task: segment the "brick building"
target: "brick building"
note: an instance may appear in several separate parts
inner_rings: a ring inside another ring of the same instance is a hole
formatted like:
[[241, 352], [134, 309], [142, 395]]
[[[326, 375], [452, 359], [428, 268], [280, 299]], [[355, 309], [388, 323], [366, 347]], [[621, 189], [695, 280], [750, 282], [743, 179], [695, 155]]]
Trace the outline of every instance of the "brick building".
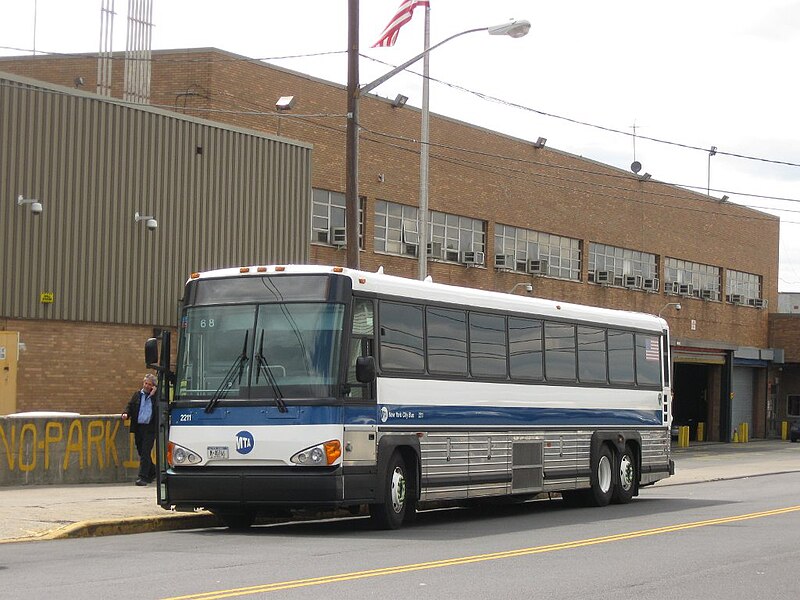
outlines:
[[[752, 436], [773, 436], [779, 415], [770, 399], [773, 366], [783, 354], [770, 346], [768, 308], [777, 304], [779, 218], [553, 149], [438, 115], [430, 115], [429, 243], [431, 255], [427, 270], [435, 281], [524, 294], [528, 282], [537, 296], [663, 315], [671, 325], [675, 362], [675, 421], [687, 424], [705, 423], [706, 438], [728, 440], [738, 423], [749, 422]], [[276, 140], [293, 140], [312, 146], [311, 199], [301, 208], [310, 216], [295, 233], [306, 241], [307, 261], [319, 264], [345, 264], [345, 250], [340, 241], [344, 221], [346, 94], [342, 86], [215, 49], [153, 52], [150, 104], [162, 111], [257, 132]], [[389, 100], [367, 95], [360, 103], [361, 268], [411, 277], [417, 276], [420, 111], [410, 107], [396, 108]], [[60, 57], [0, 58], [0, 70], [72, 88], [81, 76], [86, 90], [95, 90], [96, 57]], [[18, 407], [39, 408], [40, 384], [31, 382], [30, 350], [20, 360]], [[114, 62], [112, 96], [122, 97], [122, 55]], [[296, 99], [291, 111], [277, 113], [274, 101], [288, 94]], [[71, 410], [111, 410], [116, 405], [93, 406], [75, 398]], [[271, 248], [252, 260], [259, 263], [277, 262], [279, 254]], [[218, 266], [197, 255], [190, 271]], [[5, 319], [5, 329], [34, 326]], [[269, 163], [264, 169], [282, 168], [280, 163]], [[137, 382], [126, 378], [127, 387]]]

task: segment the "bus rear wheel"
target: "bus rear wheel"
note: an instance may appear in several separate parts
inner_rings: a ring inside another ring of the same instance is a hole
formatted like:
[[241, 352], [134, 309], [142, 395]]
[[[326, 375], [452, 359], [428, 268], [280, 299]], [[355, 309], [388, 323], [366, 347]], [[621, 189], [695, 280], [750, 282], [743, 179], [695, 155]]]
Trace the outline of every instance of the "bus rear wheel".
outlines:
[[637, 480], [638, 480], [635, 456], [630, 447], [626, 446], [624, 451], [617, 458], [616, 463], [618, 479], [614, 487], [612, 502], [619, 504], [629, 503], [633, 498]]
[[614, 490], [613, 468], [614, 462], [612, 453], [608, 446], [604, 444], [600, 448], [595, 459], [593, 460], [592, 465], [591, 487], [588, 491], [587, 498], [589, 505], [600, 507], [608, 505], [611, 501]]
[[402, 524], [408, 510], [413, 510], [413, 506], [410, 506], [408, 495], [408, 479], [406, 465], [399, 453], [395, 452], [389, 460], [383, 484], [383, 502], [369, 505], [369, 511], [373, 526], [377, 529], [397, 529]]

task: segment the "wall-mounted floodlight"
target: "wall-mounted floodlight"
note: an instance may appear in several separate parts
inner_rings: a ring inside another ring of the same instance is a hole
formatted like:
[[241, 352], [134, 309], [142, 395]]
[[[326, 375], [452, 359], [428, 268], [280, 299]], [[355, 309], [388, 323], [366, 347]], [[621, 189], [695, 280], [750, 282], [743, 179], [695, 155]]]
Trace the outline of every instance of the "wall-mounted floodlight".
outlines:
[[278, 111], [286, 111], [290, 110], [294, 107], [295, 103], [295, 96], [283, 96], [278, 99], [275, 106]]
[[404, 106], [408, 100], [408, 97], [402, 94], [397, 94], [397, 95], [390, 105], [394, 108], [400, 108]]
[[538, 137], [538, 138], [534, 144], [535, 149], [536, 148], [542, 148], [546, 145], [547, 139], [548, 138], [542, 137]]
[[646, 181], [650, 179], [651, 179], [652, 175], [649, 173], [645, 172], [644, 174], [640, 176], [640, 178], [642, 181]]
[[663, 312], [668, 308], [672, 306], [673, 308], [674, 306], [676, 311], [680, 311], [682, 307], [680, 303], [676, 302], [670, 302], [666, 304], [660, 309], [660, 310], [658, 314], [659, 317], [661, 317]]
[[729, 200], [729, 196], [727, 195], [723, 195], [720, 200], [720, 202], [726, 202]]
[[17, 205], [31, 204], [31, 211], [33, 215], [40, 215], [43, 211], [43, 206], [38, 200], [34, 199], [27, 199], [22, 196], [24, 195], [19, 195], [17, 199]]
[[135, 213], [135, 222], [137, 223], [141, 221], [146, 221], [146, 226], [148, 230], [153, 231], [157, 229], [158, 224], [156, 219], [152, 216], [146, 216], [140, 215], [137, 210]]
[[514, 293], [517, 288], [524, 286], [525, 291], [528, 293], [533, 293], [533, 284], [530, 282], [519, 282], [514, 285], [509, 291], [508, 293]]

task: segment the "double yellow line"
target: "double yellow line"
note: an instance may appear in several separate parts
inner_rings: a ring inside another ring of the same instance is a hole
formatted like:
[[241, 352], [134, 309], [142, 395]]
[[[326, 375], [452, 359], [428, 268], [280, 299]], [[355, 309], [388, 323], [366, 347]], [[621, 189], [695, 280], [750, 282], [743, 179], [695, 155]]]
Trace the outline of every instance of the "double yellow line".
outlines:
[[416, 571], [449, 567], [481, 562], [499, 560], [570, 549], [674, 532], [786, 514], [800, 511], [800, 505], [778, 509], [673, 525], [656, 528], [541, 546], [427, 562], [303, 579], [175, 597], [166, 600], [211, 600], [266, 593], [302, 587], [316, 586], [375, 577], [379, 577]]

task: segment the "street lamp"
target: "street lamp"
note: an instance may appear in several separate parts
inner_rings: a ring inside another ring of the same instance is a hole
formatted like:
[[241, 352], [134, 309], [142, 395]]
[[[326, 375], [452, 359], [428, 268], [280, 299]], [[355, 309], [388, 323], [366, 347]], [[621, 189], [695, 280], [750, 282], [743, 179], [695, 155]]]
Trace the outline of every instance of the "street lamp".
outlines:
[[682, 307], [680, 303], [676, 302], [670, 302], [666, 304], [659, 310], [658, 317], [662, 317], [662, 313], [670, 306], [674, 306], [676, 311], [680, 311]]
[[716, 155], [717, 151], [717, 146], [711, 146], [708, 152], [708, 162], [707, 177], [708, 175], [707, 184], [707, 195], [710, 195], [710, 173], [711, 157]]
[[[434, 49], [458, 37], [475, 32], [485, 31], [492, 35], [506, 35], [517, 38], [526, 35], [531, 27], [528, 21], [514, 21], [498, 26], [471, 29], [455, 34], [432, 46], [370, 83], [361, 86], [358, 82], [358, 0], [349, 0], [348, 71], [348, 109], [346, 155], [346, 223], [347, 267], [359, 269], [358, 226], [358, 208], [359, 204], [358, 181], [358, 154], [359, 102], [361, 94], [368, 93], [392, 77], [425, 57]], [[420, 279], [424, 279], [423, 271], [426, 266], [427, 254], [427, 171], [420, 176], [425, 179], [424, 198], [420, 198], [419, 218], [420, 226], [419, 258], [420, 262]], [[423, 137], [427, 137], [427, 123], [428, 115], [427, 102], [423, 104]], [[423, 138], [421, 151], [424, 155], [428, 150], [428, 140]], [[427, 73], [425, 73], [423, 86], [427, 85]]]

